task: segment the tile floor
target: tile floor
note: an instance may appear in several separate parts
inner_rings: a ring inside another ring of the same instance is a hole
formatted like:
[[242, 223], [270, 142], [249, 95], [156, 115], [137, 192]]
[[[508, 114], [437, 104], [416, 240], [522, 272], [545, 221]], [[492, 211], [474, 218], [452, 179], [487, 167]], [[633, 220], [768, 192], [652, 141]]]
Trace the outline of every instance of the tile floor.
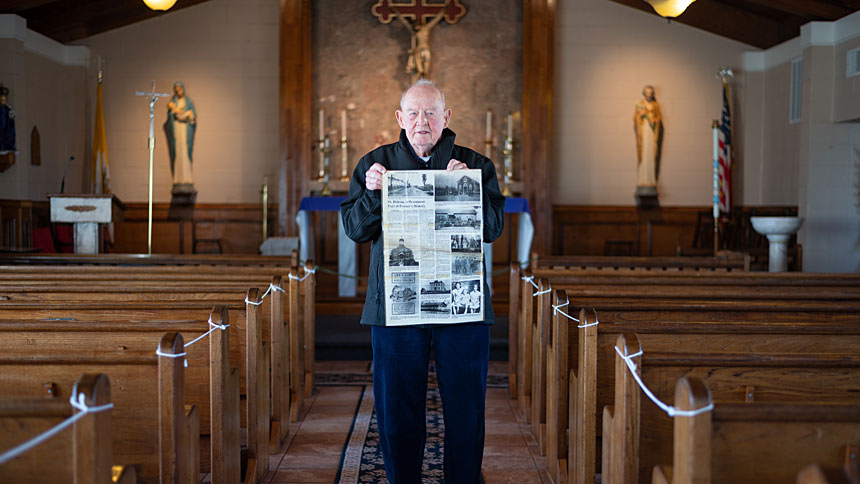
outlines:
[[[263, 482], [274, 484], [289, 484], [334, 483], [341, 455], [362, 390], [362, 386], [319, 386], [316, 395], [311, 399], [301, 421], [292, 425], [284, 454], [270, 456], [270, 470]], [[545, 459], [538, 454], [537, 447], [528, 427], [517, 419], [514, 409], [507, 396], [507, 388], [488, 388], [487, 395], [486, 432], [483, 468], [486, 484], [545, 484], [550, 482], [545, 467]], [[368, 366], [367, 362], [320, 361], [316, 365], [316, 372], [365, 372]], [[507, 372], [507, 363], [491, 361], [489, 372], [503, 374]]]

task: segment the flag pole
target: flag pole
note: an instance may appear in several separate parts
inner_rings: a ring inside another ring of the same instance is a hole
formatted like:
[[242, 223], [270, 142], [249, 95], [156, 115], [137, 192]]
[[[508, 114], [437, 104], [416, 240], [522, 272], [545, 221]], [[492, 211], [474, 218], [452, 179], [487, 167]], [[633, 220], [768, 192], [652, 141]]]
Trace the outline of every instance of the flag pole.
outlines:
[[713, 208], [714, 230], [714, 256], [716, 257], [718, 253], [719, 241], [719, 225], [718, 221], [719, 217], [719, 177], [718, 158], [719, 142], [718, 138], [719, 124], [718, 120], [712, 120], [713, 146]]

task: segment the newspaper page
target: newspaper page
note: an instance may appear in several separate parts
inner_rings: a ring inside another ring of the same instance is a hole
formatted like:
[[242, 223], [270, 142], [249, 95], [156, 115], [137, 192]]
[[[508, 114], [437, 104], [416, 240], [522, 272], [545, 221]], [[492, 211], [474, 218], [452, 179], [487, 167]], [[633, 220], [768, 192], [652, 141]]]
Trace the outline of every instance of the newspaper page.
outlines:
[[483, 320], [485, 299], [483, 279], [483, 223], [481, 171], [477, 169], [451, 171], [426, 170], [418, 171], [388, 171], [383, 175], [382, 206], [386, 322], [388, 326], [476, 322]]

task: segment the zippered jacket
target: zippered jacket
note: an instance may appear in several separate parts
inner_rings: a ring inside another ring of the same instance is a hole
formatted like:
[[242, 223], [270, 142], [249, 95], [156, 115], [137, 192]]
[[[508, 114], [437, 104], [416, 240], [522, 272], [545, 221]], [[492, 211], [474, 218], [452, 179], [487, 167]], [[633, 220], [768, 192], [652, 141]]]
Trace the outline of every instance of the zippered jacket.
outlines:
[[[352, 175], [347, 198], [340, 206], [342, 221], [346, 235], [357, 243], [371, 242], [370, 266], [368, 287], [361, 319], [362, 324], [385, 326], [384, 262], [383, 257], [381, 190], [366, 190], [365, 174], [374, 163], [379, 163], [389, 170], [445, 170], [450, 160], [455, 159], [464, 163], [471, 169], [480, 169], [482, 173], [483, 205], [483, 241], [489, 243], [498, 238], [503, 231], [505, 198], [501, 194], [493, 162], [488, 158], [470, 149], [454, 144], [456, 133], [446, 128], [432, 151], [431, 158], [426, 165], [416, 156], [405, 135], [405, 131], [401, 130], [398, 142], [379, 147], [362, 157]], [[487, 297], [484, 306], [484, 323], [493, 324], [494, 318], [487, 279], [488, 275], [484, 270], [484, 293]]]

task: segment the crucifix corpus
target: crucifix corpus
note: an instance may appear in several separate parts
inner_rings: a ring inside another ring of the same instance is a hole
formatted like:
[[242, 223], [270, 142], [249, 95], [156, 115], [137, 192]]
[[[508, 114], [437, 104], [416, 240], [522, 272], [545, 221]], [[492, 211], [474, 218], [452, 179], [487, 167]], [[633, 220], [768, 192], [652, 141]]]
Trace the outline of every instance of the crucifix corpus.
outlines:
[[445, 3], [429, 3], [425, 0], [413, 0], [406, 2], [399, 2], [387, 0], [379, 0], [371, 9], [372, 14], [378, 18], [381, 23], [389, 23], [395, 18], [409, 29], [411, 36], [411, 44], [408, 54], [406, 73], [411, 74], [413, 83], [421, 78], [428, 78], [430, 70], [431, 55], [430, 46], [430, 31], [444, 19], [450, 24], [457, 23], [461, 17], [465, 15], [467, 9], [457, 0], [449, 0]]

